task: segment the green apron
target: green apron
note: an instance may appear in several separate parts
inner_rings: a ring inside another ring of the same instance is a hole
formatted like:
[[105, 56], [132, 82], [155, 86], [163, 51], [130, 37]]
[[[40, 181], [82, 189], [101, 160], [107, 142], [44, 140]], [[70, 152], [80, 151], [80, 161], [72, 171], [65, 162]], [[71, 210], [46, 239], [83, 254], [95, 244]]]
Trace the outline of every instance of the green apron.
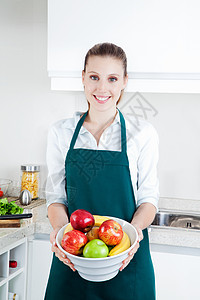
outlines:
[[[121, 126], [121, 151], [93, 150], [74, 147], [78, 134], [87, 114], [87, 111], [79, 121], [76, 127], [65, 162], [66, 178], [66, 188], [68, 203], [68, 211], [69, 217], [77, 209], [84, 209], [96, 215], [100, 215], [118, 217], [130, 222], [136, 209], [136, 205], [134, 195], [129, 168], [129, 164], [126, 149], [126, 132], [125, 121], [121, 112], [119, 110]], [[77, 271], [73, 272], [69, 267], [64, 264], [54, 255], [53, 259], [46, 292], [45, 300], [130, 300], [155, 300], [155, 283], [154, 272], [149, 249], [149, 242], [147, 228], [143, 232], [144, 237], [137, 252], [126, 268], [118, 273], [113, 279], [103, 282], [90, 282], [80, 277]]]

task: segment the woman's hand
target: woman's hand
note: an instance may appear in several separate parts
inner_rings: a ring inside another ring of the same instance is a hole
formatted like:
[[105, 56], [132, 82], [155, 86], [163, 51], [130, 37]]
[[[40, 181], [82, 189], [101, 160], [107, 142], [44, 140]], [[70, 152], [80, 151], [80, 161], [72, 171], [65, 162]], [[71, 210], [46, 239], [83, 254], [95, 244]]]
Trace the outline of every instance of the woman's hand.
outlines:
[[75, 270], [74, 266], [64, 253], [59, 249], [56, 243], [56, 237], [58, 232], [61, 227], [58, 227], [52, 231], [50, 235], [50, 241], [52, 245], [52, 252], [55, 252], [55, 256], [58, 257], [59, 260], [68, 266], [74, 271], [76, 271], [76, 268]]
[[138, 240], [134, 248], [128, 253], [128, 257], [123, 261], [122, 260], [122, 265], [119, 270], [121, 271], [128, 265], [131, 260], [132, 258], [133, 260], [134, 255], [137, 251], [139, 248], [139, 242], [143, 239], [143, 235], [142, 231], [139, 227], [138, 225], [134, 224], [132, 224], [136, 229], [138, 233]]

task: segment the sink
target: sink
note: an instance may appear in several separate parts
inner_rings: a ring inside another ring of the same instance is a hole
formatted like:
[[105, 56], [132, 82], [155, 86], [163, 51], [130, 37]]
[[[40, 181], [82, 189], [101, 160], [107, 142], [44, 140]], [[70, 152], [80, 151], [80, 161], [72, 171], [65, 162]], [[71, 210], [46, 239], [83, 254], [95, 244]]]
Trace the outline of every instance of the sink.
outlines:
[[157, 213], [154, 220], [152, 224], [152, 226], [158, 226], [175, 227], [191, 229], [195, 229], [200, 230], [200, 215], [191, 214], [183, 213], [174, 213], [165, 211], [161, 211]]

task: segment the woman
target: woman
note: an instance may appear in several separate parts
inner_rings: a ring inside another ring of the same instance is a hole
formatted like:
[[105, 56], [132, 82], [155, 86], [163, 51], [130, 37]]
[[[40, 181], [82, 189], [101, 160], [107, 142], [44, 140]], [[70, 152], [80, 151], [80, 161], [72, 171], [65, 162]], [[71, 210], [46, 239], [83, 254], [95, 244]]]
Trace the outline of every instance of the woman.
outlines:
[[[153, 127], [148, 122], [140, 120], [139, 125], [137, 120], [124, 117], [117, 107], [128, 80], [126, 55], [120, 47], [110, 43], [96, 44], [86, 55], [84, 69], [82, 73], [82, 80], [89, 109], [85, 114], [77, 113], [73, 118], [60, 121], [53, 126], [49, 134], [47, 160], [53, 192], [50, 197], [47, 193], [48, 211], [48, 216], [53, 228], [50, 238], [54, 255], [45, 297], [46, 300], [64, 299], [103, 300], [111, 299], [118, 300], [151, 300], [155, 299], [155, 291], [154, 272], [150, 255], [147, 227], [151, 224], [157, 211], [158, 193], [158, 182], [156, 169], [158, 157], [158, 137]], [[133, 250], [129, 252], [129, 256], [124, 261], [117, 276], [107, 282], [90, 282], [81, 278], [70, 261], [58, 248], [55, 242], [56, 235], [60, 228], [67, 223], [72, 212], [79, 208], [86, 209], [93, 214], [108, 215], [124, 219], [135, 226], [139, 235], [139, 241]]]

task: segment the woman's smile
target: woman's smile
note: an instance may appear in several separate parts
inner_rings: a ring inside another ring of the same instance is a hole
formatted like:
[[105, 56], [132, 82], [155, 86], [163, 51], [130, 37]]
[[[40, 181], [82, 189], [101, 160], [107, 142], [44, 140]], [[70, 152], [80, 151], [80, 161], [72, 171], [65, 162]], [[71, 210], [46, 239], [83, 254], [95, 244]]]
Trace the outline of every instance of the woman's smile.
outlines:
[[93, 95], [95, 99], [98, 103], [103, 104], [107, 102], [111, 97], [112, 96], [101, 96]]

